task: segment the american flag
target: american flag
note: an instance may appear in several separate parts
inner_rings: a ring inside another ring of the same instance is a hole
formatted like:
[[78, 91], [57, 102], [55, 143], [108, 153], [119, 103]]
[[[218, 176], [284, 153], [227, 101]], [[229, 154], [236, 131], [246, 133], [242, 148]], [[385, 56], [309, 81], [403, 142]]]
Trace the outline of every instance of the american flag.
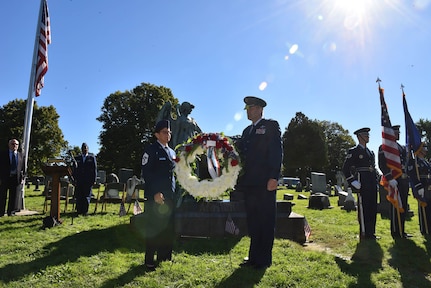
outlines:
[[[381, 107], [381, 114], [382, 136], [382, 150], [386, 159], [386, 164], [391, 170], [392, 175], [393, 179], [399, 178], [402, 174], [400, 155], [394, 131], [392, 127], [384, 97], [384, 89], [380, 87], [379, 83], [379, 88]], [[387, 199], [389, 201], [393, 204], [395, 208], [399, 209], [400, 213], [404, 211], [402, 205], [401, 200], [398, 189], [390, 186], [385, 176], [382, 175], [380, 183], [388, 192]]]
[[127, 213], [125, 207], [124, 202], [121, 202], [120, 207], [119, 216], [122, 217], [120, 216], [125, 216]]
[[225, 230], [226, 232], [235, 235], [239, 235], [239, 228], [237, 228], [232, 219], [230, 214], [229, 213], [227, 220], [226, 219]]
[[134, 207], [134, 215], [136, 215], [142, 213], [142, 209], [138, 200], [135, 200]]
[[47, 1], [45, 0], [43, 4], [40, 27], [39, 36], [36, 68], [35, 81], [34, 87], [35, 91], [35, 96], [39, 96], [44, 85], [44, 76], [48, 69], [48, 46], [51, 42], [50, 20], [48, 10]]
[[304, 232], [306, 239], [307, 242], [311, 234], [311, 228], [308, 222], [304, 216]]

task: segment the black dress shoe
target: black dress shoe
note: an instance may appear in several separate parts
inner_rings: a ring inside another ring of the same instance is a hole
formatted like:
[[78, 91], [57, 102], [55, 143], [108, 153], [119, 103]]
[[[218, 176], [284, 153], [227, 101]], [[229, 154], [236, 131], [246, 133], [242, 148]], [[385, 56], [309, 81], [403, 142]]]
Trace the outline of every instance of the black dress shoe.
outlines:
[[403, 236], [405, 238], [410, 238], [414, 236], [408, 233], [404, 233]]
[[365, 235], [365, 239], [373, 240], [377, 240], [381, 239], [381, 237], [374, 235]]
[[155, 264], [145, 264], [146, 269], [149, 271], [155, 271], [156, 267]]

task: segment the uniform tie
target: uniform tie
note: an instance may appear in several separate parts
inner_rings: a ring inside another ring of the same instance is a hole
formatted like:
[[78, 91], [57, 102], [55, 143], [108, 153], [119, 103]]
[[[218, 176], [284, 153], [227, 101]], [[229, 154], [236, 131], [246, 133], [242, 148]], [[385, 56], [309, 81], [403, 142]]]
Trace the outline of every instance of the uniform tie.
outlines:
[[166, 145], [164, 148], [167, 154], [169, 159], [172, 160], [172, 156], [171, 155], [168, 147]]

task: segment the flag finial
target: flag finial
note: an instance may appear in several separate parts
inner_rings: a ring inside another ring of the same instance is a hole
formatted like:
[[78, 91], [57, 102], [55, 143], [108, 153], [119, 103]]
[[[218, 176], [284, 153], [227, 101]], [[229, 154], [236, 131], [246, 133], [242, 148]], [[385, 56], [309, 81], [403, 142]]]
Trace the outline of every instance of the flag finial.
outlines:
[[376, 82], [377, 84], [378, 82], [378, 86], [380, 90], [380, 84], [381, 80], [378, 76]]

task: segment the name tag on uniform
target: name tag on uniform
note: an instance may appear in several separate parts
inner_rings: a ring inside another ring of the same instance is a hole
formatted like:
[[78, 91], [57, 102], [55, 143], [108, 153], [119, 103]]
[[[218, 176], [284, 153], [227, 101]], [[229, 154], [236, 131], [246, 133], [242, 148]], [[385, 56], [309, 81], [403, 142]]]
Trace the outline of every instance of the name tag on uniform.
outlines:
[[160, 161], [164, 161], [168, 159], [165, 157], [160, 157], [159, 159]]

